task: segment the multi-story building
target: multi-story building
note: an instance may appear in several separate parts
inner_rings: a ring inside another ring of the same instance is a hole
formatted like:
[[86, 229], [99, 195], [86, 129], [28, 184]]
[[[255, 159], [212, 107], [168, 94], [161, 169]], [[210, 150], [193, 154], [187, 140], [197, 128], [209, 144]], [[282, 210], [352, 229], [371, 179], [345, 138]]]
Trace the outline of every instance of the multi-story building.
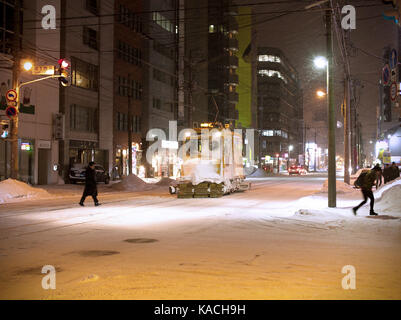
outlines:
[[[147, 38], [144, 47], [144, 59], [146, 62], [143, 67], [144, 71], [144, 92], [143, 103], [144, 107], [143, 130], [143, 136], [146, 137], [147, 132], [151, 129], [161, 129], [165, 134], [167, 140], [169, 136], [169, 121], [173, 121], [176, 117], [177, 105], [177, 16], [177, 0], [172, 0], [168, 1], [162, 0], [148, 0], [145, 5], [145, 15], [147, 23], [144, 32]], [[147, 174], [152, 176], [169, 175], [173, 175], [175, 166], [177, 161], [174, 156], [169, 156], [168, 151], [161, 154], [154, 153], [153, 159], [148, 159], [147, 168]], [[147, 141], [146, 146], [153, 142]]]
[[303, 140], [302, 125], [303, 117], [302, 94], [299, 86], [298, 73], [288, 60], [280, 49], [267, 47], [258, 47], [256, 59], [257, 89], [257, 101], [258, 109], [257, 113], [258, 147], [259, 165], [268, 165], [276, 168], [281, 165], [285, 168], [289, 163], [299, 163], [299, 155], [303, 155]]
[[186, 82], [187, 86], [186, 93], [186, 118], [189, 126], [197, 126], [200, 122], [211, 121], [230, 122], [233, 126], [238, 118], [238, 112], [235, 107], [238, 102], [238, 94], [236, 90], [238, 83], [238, 76], [236, 72], [238, 65], [238, 58], [236, 54], [238, 50], [238, 41], [236, 37], [238, 30], [238, 24], [235, 18], [238, 9], [231, 0], [225, 0], [217, 2], [209, 0], [199, 8], [199, 1], [189, 0], [185, 2], [185, 34]]
[[[31, 61], [34, 66], [45, 65], [56, 66], [60, 57], [70, 61], [71, 86], [65, 87], [61, 86], [57, 79], [49, 79], [24, 86], [20, 93], [21, 101], [19, 119], [19, 179], [36, 184], [58, 183], [61, 177], [68, 181], [69, 168], [76, 163], [87, 164], [91, 159], [102, 165], [109, 171], [113, 163], [113, 128], [112, 124], [113, 114], [113, 17], [114, 13], [113, 0], [104, 0], [58, 1], [53, 4], [58, 17], [55, 29], [44, 29], [41, 24], [43, 16], [42, 7], [48, 4], [39, 0], [21, 2], [22, 32], [20, 39], [21, 47], [18, 51], [21, 59]], [[14, 56], [10, 42], [13, 35], [13, 13], [16, 2], [0, 1], [1, 10], [7, 18], [0, 29], [2, 38], [1, 47], [2, 57], [12, 65]], [[1, 179], [10, 177], [10, 143], [2, 140], [0, 157]], [[1, 91], [2, 95], [0, 116], [4, 117], [5, 101], [4, 94], [12, 85], [12, 74], [10, 70], [1, 69]], [[38, 79], [43, 76], [25, 72], [21, 68], [19, 83]], [[58, 116], [62, 134], [55, 135], [55, 116]]]
[[[69, 59], [71, 63], [71, 86], [64, 88], [60, 87], [59, 112], [65, 116], [65, 138], [59, 141], [59, 160], [66, 179], [70, 167], [76, 163], [86, 164], [90, 161], [94, 161], [104, 166], [108, 172], [111, 168], [113, 161], [113, 129], [111, 122], [113, 115], [113, 67], [113, 16], [114, 10], [112, 5], [113, 1], [107, 0], [90, 0], [72, 1], [60, 0], [60, 11], [61, 23], [58, 29], [60, 33], [60, 57]], [[44, 45], [37, 48], [44, 48]]]
[[131, 127], [132, 137], [132, 173], [137, 174], [143, 161], [142, 157], [143, 151], [142, 137], [144, 96], [144, 70], [145, 68], [143, 47], [145, 41], [143, 36], [144, 26], [144, 15], [141, 13], [144, 9], [142, 1], [118, 0], [114, 2], [115, 16], [113, 39], [114, 47], [113, 94], [113, 164], [114, 162], [113, 171], [114, 177], [129, 174], [129, 144], [128, 133]]
[[[6, 92], [13, 88], [13, 76], [12, 69], [15, 55], [18, 54], [21, 62], [19, 68], [18, 83], [22, 84], [43, 77], [34, 75], [30, 72], [24, 70], [22, 66], [26, 61], [30, 61], [34, 66], [41, 65], [56, 65], [59, 58], [60, 42], [60, 31], [51, 29], [45, 30], [41, 28], [41, 10], [43, 5], [42, 1], [26, 1], [22, 2], [1, 0], [0, 5], [1, 18], [0, 27], [0, 83], [1, 87], [0, 110], [0, 118], [6, 129], [2, 134], [0, 141], [0, 180], [6, 179], [11, 176], [11, 141], [9, 141], [11, 128], [10, 119], [4, 114], [7, 107]], [[34, 184], [58, 183], [57, 163], [59, 163], [58, 144], [53, 135], [53, 116], [59, 112], [59, 85], [57, 80], [51, 79], [20, 87], [20, 92], [18, 144], [19, 179]], [[13, 43], [15, 32], [15, 13], [18, 2], [20, 7], [20, 23], [19, 48], [13, 49]], [[56, 6], [57, 13], [61, 7]]]

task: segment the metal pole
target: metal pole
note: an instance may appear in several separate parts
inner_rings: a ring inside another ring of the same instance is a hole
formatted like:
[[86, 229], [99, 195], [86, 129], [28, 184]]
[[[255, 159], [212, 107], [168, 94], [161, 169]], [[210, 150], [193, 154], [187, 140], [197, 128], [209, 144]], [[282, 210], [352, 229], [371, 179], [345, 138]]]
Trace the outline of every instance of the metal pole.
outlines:
[[128, 170], [128, 175], [132, 174], [132, 147], [132, 121], [131, 102], [131, 95], [132, 89], [130, 81], [130, 74], [128, 74], [128, 117], [127, 115], [128, 121]]
[[179, 18], [178, 31], [178, 121], [178, 126], [182, 126], [185, 115], [185, 110], [184, 106], [185, 102], [184, 93], [184, 88], [185, 82], [184, 75], [185, 67], [184, 69], [185, 46], [185, 24], [184, 20], [185, 12], [185, 0], [179, 0], [179, 7], [178, 14]]
[[314, 172], [318, 171], [317, 170], [317, 132], [316, 128], [314, 129], [315, 133], [314, 140], [315, 144], [314, 157]]
[[10, 137], [11, 143], [11, 178], [18, 179], [19, 171], [19, 151], [18, 144], [19, 112], [19, 92], [18, 88], [19, 84], [20, 62], [20, 6], [21, 8], [20, 0], [16, 0], [14, 10], [14, 27], [13, 50], [14, 62], [13, 66], [12, 75], [13, 79], [12, 83], [13, 89], [17, 90], [17, 95], [16, 104], [17, 114], [12, 118], [11, 123]]
[[344, 84], [344, 106], [343, 110], [344, 124], [344, 182], [350, 185], [350, 174], [349, 170], [350, 162], [350, 127], [349, 122], [350, 116], [349, 118], [350, 112], [350, 88], [349, 84], [350, 80], [347, 74]]
[[328, 187], [328, 207], [336, 207], [336, 142], [335, 138], [336, 122], [336, 115], [334, 105], [333, 68], [333, 50], [332, 27], [332, 10], [330, 2], [326, 11], [326, 34], [327, 66], [327, 91], [328, 113]]

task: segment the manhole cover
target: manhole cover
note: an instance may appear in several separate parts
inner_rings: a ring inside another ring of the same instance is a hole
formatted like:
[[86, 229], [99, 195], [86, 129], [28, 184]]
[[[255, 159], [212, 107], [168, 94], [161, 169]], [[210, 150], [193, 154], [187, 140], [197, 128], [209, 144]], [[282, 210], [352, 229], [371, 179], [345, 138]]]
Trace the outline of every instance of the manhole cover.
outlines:
[[137, 238], [133, 239], [128, 239], [124, 240], [125, 242], [132, 243], [149, 243], [158, 242], [158, 240], [156, 239], [140, 238]]
[[83, 250], [81, 251], [77, 251], [78, 254], [85, 257], [93, 257], [106, 256], [118, 254], [121, 252], [109, 250]]
[[[43, 266], [37, 266], [35, 267], [30, 267], [22, 269], [17, 270], [14, 274], [17, 275], [45, 275], [43, 274], [42, 274], [42, 270]], [[55, 266], [56, 272], [60, 272], [64, 270], [60, 269], [62, 268], [56, 267]]]

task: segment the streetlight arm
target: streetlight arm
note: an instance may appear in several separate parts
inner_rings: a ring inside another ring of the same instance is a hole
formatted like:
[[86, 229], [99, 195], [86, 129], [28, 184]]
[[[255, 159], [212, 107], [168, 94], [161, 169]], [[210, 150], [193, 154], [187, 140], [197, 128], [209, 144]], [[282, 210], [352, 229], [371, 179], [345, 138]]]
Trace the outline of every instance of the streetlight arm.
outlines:
[[22, 83], [18, 85], [17, 89], [19, 89], [23, 86], [31, 84], [37, 82], [52, 78], [59, 78], [64, 76], [61, 75], [52, 75], [38, 79]]

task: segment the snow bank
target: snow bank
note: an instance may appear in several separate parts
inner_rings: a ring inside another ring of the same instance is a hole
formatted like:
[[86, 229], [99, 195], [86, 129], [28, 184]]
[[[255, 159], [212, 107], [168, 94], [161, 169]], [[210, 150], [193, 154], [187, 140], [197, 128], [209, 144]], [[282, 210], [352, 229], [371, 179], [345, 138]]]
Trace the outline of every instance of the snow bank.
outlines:
[[154, 184], [151, 184], [147, 183], [137, 176], [135, 175], [131, 175], [126, 177], [125, 177], [119, 182], [112, 185], [111, 187], [113, 190], [122, 191], [143, 191], [150, 190], [154, 188]]
[[[342, 181], [336, 180], [336, 190], [338, 194], [351, 193], [355, 192], [356, 190], [356, 189]], [[328, 179], [326, 179], [321, 190], [322, 193], [328, 193]]]
[[253, 173], [247, 176], [247, 177], [254, 178], [263, 177], [267, 177], [268, 175], [265, 170], [261, 169], [262, 168], [257, 168]]
[[165, 177], [164, 176], [161, 180], [156, 183], [157, 186], [165, 186], [176, 185], [177, 183], [177, 181], [173, 179]]
[[375, 193], [375, 196], [378, 209], [383, 212], [392, 212], [401, 215], [401, 178], [399, 178], [387, 184], [378, 189]]
[[51, 197], [49, 193], [44, 190], [39, 188], [35, 188], [23, 182], [16, 180], [12, 179], [8, 179], [0, 182], [0, 203], [13, 202], [19, 199], [42, 199]]

